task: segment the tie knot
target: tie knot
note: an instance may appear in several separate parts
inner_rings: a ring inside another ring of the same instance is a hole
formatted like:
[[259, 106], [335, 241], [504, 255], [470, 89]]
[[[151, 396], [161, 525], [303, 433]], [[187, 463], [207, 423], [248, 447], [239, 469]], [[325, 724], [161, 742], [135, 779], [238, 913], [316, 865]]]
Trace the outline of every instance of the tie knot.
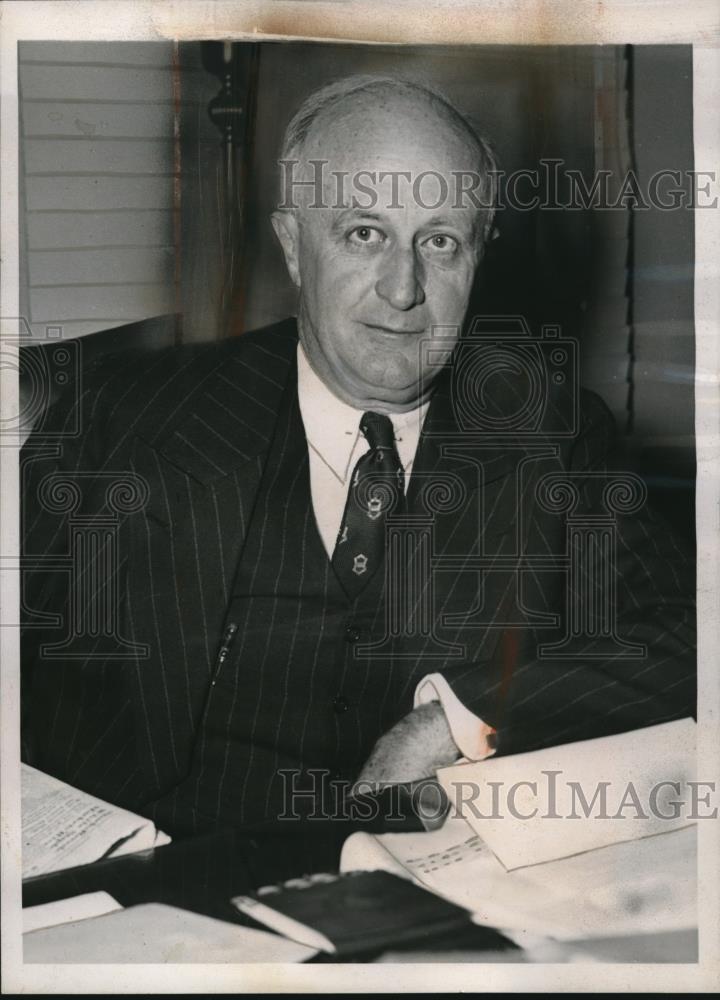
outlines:
[[372, 451], [379, 448], [392, 450], [395, 446], [394, 429], [389, 416], [370, 411], [363, 413], [360, 423], [360, 428], [369, 444]]

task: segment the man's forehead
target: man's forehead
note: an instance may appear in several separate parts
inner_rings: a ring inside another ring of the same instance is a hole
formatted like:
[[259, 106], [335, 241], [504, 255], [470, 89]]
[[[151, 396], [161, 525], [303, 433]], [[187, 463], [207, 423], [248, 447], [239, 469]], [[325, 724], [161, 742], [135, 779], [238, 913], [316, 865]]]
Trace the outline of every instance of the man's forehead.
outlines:
[[397, 224], [427, 226], [436, 221], [465, 228], [475, 225], [478, 209], [485, 206], [478, 196], [485, 186], [480, 144], [468, 127], [458, 124], [458, 116], [441, 102], [423, 96], [390, 93], [352, 95], [316, 117], [290, 165], [283, 167], [285, 194], [292, 190], [291, 204], [302, 209], [319, 209], [323, 226], [337, 223], [337, 215], [347, 209], [366, 210], [365, 220], [379, 212]]
[[448, 173], [454, 170], [469, 169], [478, 165], [478, 149], [469, 134], [463, 134], [442, 108], [416, 98], [389, 97], [384, 101], [371, 104], [365, 94], [364, 98], [348, 99], [328, 113], [319, 115], [304, 142], [303, 159], [324, 159], [330, 170], [433, 170]]
[[323, 226], [340, 226], [353, 221], [368, 223], [377, 222], [418, 227], [438, 226], [474, 227], [480, 205], [477, 196], [483, 185], [483, 176], [476, 170], [450, 170], [444, 163], [441, 170], [433, 166], [436, 160], [420, 162], [369, 160], [364, 168], [353, 170], [332, 161], [318, 160], [305, 163], [306, 169], [291, 178], [288, 189], [292, 188], [292, 203]]

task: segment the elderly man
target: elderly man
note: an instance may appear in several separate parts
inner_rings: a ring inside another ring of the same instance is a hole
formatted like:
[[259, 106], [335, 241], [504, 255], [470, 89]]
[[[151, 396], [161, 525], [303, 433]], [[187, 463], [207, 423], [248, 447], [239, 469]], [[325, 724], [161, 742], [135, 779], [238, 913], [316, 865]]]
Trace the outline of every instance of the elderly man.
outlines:
[[[488, 146], [442, 96], [409, 82], [359, 77], [334, 83], [309, 97], [288, 126], [283, 151], [283, 193], [273, 223], [299, 296], [298, 318], [212, 346], [174, 350], [85, 383], [83, 435], [64, 444], [60, 458], [46, 457], [32, 438], [26, 466], [26, 552], [30, 557], [67, 551], [67, 513], [48, 501], [48, 483], [81, 482], [83, 517], [118, 521], [117, 570], [99, 585], [117, 623], [88, 642], [68, 634], [67, 580], [45, 570], [29, 577], [26, 602], [33, 612], [55, 613], [61, 629], [30, 627], [25, 642], [25, 746], [29, 762], [99, 796], [149, 815], [173, 833], [327, 811], [327, 782], [413, 782], [461, 756], [478, 759], [647, 725], [694, 712], [692, 573], [672, 541], [644, 512], [618, 517], [616, 620], [610, 634], [591, 630], [572, 656], [561, 643], [568, 577], [565, 519], [537, 491], [547, 474], [580, 476], [579, 503], [590, 516], [600, 505], [599, 478], [612, 437], [607, 411], [596, 397], [586, 396], [576, 426], [571, 396], [548, 382], [542, 427], [532, 438], [472, 432], [464, 448], [463, 404], [479, 405], [499, 429], [513, 424], [527, 373], [506, 370], [481, 384], [456, 379], [462, 358], [492, 355], [458, 336], [492, 221], [493, 161]], [[124, 478], [140, 499], [114, 508], [107, 484]], [[57, 412], [54, 427], [70, 426], [76, 413]], [[526, 552], [546, 562], [519, 565]], [[438, 489], [455, 500], [432, 504]], [[401, 546], [386, 554], [390, 534]]]

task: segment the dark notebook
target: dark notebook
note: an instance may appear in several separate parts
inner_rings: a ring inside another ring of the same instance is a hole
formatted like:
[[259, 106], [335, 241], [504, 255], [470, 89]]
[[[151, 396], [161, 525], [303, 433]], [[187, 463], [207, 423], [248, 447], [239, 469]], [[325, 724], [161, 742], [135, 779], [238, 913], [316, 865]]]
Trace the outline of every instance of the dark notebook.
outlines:
[[291, 880], [276, 886], [267, 886], [248, 896], [235, 897], [232, 901], [236, 907], [260, 923], [291, 939], [337, 955], [379, 950], [463, 930], [470, 922], [470, 912], [406, 880], [384, 871], [365, 872], [359, 871], [339, 875], [326, 873]]

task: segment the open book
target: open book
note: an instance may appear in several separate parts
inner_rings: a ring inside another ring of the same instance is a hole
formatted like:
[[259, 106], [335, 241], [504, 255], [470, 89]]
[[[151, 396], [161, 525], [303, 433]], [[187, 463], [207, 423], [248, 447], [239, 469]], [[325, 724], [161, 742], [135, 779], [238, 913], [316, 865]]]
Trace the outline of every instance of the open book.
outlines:
[[146, 818], [107, 803], [23, 763], [21, 769], [22, 827], [22, 879], [93, 862], [102, 858], [135, 852], [168, 843], [171, 839]]

